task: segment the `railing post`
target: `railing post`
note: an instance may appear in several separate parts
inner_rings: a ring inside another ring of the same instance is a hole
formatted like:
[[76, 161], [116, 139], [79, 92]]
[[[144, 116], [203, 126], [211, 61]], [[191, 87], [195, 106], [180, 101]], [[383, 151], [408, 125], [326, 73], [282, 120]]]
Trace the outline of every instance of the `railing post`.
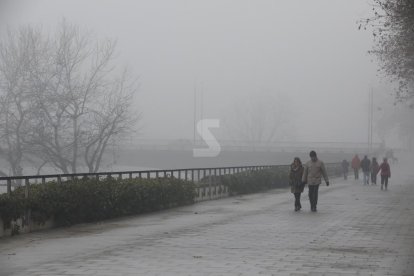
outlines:
[[61, 177], [59, 174], [57, 177], [57, 182], [59, 186], [61, 183]]
[[218, 186], [217, 175], [217, 170], [215, 167], [214, 172], [214, 178], [213, 183], [214, 181], [214, 187], [215, 195], [218, 196], [218, 189], [217, 184]]
[[132, 179], [132, 173], [129, 173], [129, 179]]
[[11, 179], [7, 179], [7, 194], [10, 195], [11, 193], [11, 182], [12, 184]]
[[[25, 213], [24, 222], [23, 220], [23, 225], [29, 225], [31, 213], [31, 210], [26, 208]], [[25, 199], [28, 199], [30, 195], [30, 190], [29, 192], [30, 187], [29, 178], [26, 178], [25, 181]]]
[[211, 169], [209, 169], [209, 199], [213, 198], [212, 197], [212, 180], [211, 173]]
[[29, 190], [30, 186], [29, 179], [27, 178], [25, 178], [25, 198], [27, 199], [29, 196]]

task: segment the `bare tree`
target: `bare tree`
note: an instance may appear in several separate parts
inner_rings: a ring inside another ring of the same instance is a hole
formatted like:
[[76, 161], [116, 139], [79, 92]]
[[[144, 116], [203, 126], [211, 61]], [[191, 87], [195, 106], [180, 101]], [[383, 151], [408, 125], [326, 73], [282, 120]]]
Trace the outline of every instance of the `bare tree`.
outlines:
[[53, 48], [54, 52], [53, 68], [48, 72], [53, 76], [52, 80], [46, 90], [37, 92], [37, 103], [42, 114], [39, 121], [35, 138], [36, 144], [43, 155], [42, 159], [51, 163], [63, 172], [77, 172], [80, 161], [84, 160], [89, 172], [96, 172], [99, 168], [109, 139], [115, 136], [124, 134], [131, 129], [138, 118], [138, 116], [131, 113], [132, 98], [137, 89], [135, 80], [131, 80], [125, 69], [118, 78], [113, 62], [115, 46], [115, 41], [107, 40], [95, 42], [88, 33], [84, 34], [75, 26], [63, 21], [56, 36], [56, 43]]
[[116, 43], [112, 40], [97, 41], [93, 39], [92, 34], [83, 32], [77, 27], [63, 20], [58, 27], [57, 32], [51, 35], [44, 35], [40, 32], [36, 32], [36, 39], [46, 46], [40, 51], [28, 55], [35, 61], [28, 69], [30, 73], [27, 79], [27, 90], [30, 95], [29, 101], [33, 106], [29, 114], [30, 118], [26, 138], [26, 144], [30, 146], [32, 154], [42, 161], [38, 171], [46, 164], [50, 165], [65, 173], [76, 173], [79, 168], [87, 167], [89, 172], [96, 172], [99, 168], [109, 140], [132, 130], [140, 115], [132, 112], [132, 98], [137, 89], [136, 80], [131, 78], [126, 69], [118, 71], [115, 62], [115, 47]]
[[[37, 66], [38, 61], [37, 57], [43, 54], [47, 45], [41, 38], [39, 29], [28, 27], [20, 29], [17, 33], [13, 32], [9, 29], [6, 35], [0, 42], [0, 156], [7, 161], [10, 167], [12, 175], [22, 175], [23, 171], [22, 163], [25, 156], [31, 149], [29, 144], [27, 138], [31, 129], [32, 115], [35, 108], [31, 91], [33, 67]], [[8, 173], [1, 171], [0, 175], [7, 175]]]

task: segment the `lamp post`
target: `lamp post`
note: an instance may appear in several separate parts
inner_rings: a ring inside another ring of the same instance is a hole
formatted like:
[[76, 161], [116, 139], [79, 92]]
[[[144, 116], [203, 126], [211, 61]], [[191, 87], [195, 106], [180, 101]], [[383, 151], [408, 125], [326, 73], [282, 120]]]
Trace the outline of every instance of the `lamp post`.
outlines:
[[368, 118], [368, 154], [370, 154], [372, 153], [373, 143], [373, 127], [374, 107], [374, 93], [373, 88], [371, 88], [368, 94], [369, 98]]

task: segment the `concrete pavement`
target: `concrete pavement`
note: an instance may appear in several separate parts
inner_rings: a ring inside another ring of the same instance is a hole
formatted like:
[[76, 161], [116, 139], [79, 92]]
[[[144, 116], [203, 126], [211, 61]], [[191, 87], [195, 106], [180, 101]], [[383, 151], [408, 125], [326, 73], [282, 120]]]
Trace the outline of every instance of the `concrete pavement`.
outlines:
[[302, 194], [302, 212], [293, 212], [293, 197], [288, 190], [277, 190], [265, 193], [216, 200], [145, 215], [34, 233], [0, 240], [0, 275], [296, 275], [414, 275], [414, 175], [404, 174], [397, 178], [398, 171], [394, 169], [388, 192], [382, 192], [378, 186], [366, 186], [352, 180], [333, 179], [331, 187], [321, 186], [317, 213], [310, 213], [307, 193]]

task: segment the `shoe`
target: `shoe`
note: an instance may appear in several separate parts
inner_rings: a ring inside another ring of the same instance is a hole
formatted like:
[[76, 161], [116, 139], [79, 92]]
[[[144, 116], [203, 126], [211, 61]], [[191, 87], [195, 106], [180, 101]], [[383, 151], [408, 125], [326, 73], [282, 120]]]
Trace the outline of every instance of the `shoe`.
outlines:
[[295, 210], [296, 213], [299, 209], [299, 207], [295, 207], [294, 211]]

